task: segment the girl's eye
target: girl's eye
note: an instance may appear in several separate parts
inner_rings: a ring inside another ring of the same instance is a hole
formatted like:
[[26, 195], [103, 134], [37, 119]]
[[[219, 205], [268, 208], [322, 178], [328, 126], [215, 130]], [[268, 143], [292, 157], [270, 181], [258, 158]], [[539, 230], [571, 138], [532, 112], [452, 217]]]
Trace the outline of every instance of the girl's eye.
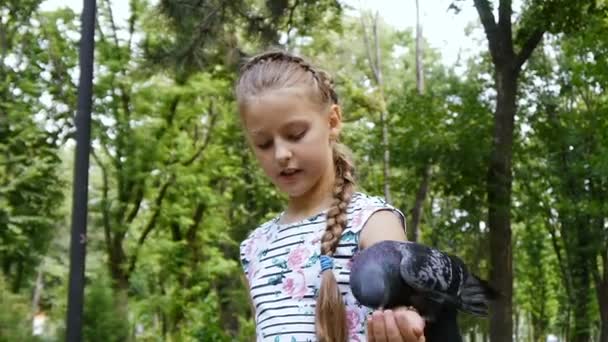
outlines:
[[272, 141], [270, 140], [268, 141], [267, 141], [261, 144], [257, 144], [257, 146], [258, 148], [263, 150], [267, 149], [272, 145]]
[[299, 132], [298, 133], [289, 135], [289, 139], [293, 141], [297, 141], [301, 139], [306, 133], [306, 130], [303, 130]]

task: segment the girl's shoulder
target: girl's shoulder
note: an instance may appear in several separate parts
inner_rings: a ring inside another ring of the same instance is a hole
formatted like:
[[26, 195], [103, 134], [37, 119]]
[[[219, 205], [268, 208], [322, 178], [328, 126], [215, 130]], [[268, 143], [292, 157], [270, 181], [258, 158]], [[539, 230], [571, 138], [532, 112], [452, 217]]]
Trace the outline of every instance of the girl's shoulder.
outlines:
[[268, 233], [269, 230], [277, 220], [277, 218], [275, 217], [263, 223], [257, 227], [252, 230], [247, 236], [240, 244], [241, 248], [242, 248], [251, 240]]
[[[381, 196], [376, 196], [361, 192], [355, 192], [352, 197], [347, 207], [347, 217], [348, 225], [347, 230], [353, 233], [358, 233], [372, 215], [378, 211], [385, 210], [391, 211], [401, 218], [405, 227], [405, 217], [401, 211], [390, 204]], [[260, 225], [250, 232], [246, 238], [240, 244], [240, 248], [243, 253], [251, 248], [251, 244], [258, 244], [262, 241], [268, 240], [272, 232], [277, 230], [280, 214], [278, 216], [268, 220]], [[324, 215], [321, 214], [305, 219], [313, 223], [320, 224], [324, 223]], [[292, 224], [294, 225], [299, 224], [300, 222]]]
[[350, 202], [347, 210], [348, 226], [347, 230], [357, 233], [362, 229], [373, 214], [379, 211], [385, 210], [390, 211], [397, 215], [401, 220], [405, 229], [405, 215], [398, 209], [386, 201], [383, 197], [370, 195], [362, 192], [356, 192], [353, 196]]
[[383, 197], [379, 196], [372, 195], [362, 192], [355, 192], [353, 195], [349, 204], [349, 207], [353, 208], [360, 207], [376, 206], [383, 207], [390, 207], [390, 205]]

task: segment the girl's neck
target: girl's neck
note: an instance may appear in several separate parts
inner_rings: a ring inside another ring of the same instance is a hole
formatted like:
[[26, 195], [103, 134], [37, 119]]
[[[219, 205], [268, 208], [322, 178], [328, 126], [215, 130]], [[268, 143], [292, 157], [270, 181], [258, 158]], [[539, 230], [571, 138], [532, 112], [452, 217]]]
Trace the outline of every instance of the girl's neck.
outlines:
[[316, 185], [312, 187], [309, 191], [301, 196], [290, 198], [286, 209], [282, 219], [283, 223], [295, 222], [319, 213], [330, 207], [333, 201], [333, 190], [335, 175], [333, 168], [333, 166], [319, 181]]

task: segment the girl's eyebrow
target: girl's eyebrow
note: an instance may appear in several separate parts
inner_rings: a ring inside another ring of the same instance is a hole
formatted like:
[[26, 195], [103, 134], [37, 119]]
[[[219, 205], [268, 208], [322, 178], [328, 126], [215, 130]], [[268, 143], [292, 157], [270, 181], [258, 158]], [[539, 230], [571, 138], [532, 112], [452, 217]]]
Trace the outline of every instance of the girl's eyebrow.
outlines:
[[[297, 119], [292, 121], [291, 121], [283, 125], [282, 125], [280, 129], [289, 129], [294, 127], [307, 126], [309, 125], [309, 122], [303, 119]], [[265, 131], [262, 129], [252, 129], [248, 132], [252, 135], [257, 136], [261, 136], [266, 135]]]
[[287, 123], [282, 127], [287, 129], [295, 126], [297, 127], [300, 126], [304, 126], [308, 125], [308, 122], [300, 119], [301, 120], [295, 120]]

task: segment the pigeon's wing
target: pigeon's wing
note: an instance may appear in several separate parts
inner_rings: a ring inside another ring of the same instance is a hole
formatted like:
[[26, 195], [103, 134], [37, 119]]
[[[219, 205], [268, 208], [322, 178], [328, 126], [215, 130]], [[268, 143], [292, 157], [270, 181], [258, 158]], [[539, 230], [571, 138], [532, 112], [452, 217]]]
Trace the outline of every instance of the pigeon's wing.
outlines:
[[400, 267], [400, 272], [403, 279], [407, 284], [423, 292], [434, 292], [439, 293], [439, 297], [443, 298], [449, 296], [457, 297], [461, 286], [467, 273], [463, 263], [459, 259], [451, 257], [435, 249], [422, 245], [410, 242], [401, 244], [400, 249], [402, 256]]
[[493, 300], [499, 297], [499, 294], [485, 281], [472, 274], [469, 274], [465, 282], [460, 295], [461, 310], [462, 310], [475, 315], [484, 316], [488, 316], [488, 307], [490, 300]]
[[423, 293], [425, 297], [436, 302], [453, 304], [458, 309], [477, 315], [487, 315], [488, 305], [489, 300], [496, 298], [497, 294], [488, 283], [469, 273], [463, 261], [457, 257], [439, 251], [439, 250], [415, 243], [409, 242], [401, 245], [401, 253], [403, 257], [401, 261], [400, 272], [403, 279], [408, 285]]

